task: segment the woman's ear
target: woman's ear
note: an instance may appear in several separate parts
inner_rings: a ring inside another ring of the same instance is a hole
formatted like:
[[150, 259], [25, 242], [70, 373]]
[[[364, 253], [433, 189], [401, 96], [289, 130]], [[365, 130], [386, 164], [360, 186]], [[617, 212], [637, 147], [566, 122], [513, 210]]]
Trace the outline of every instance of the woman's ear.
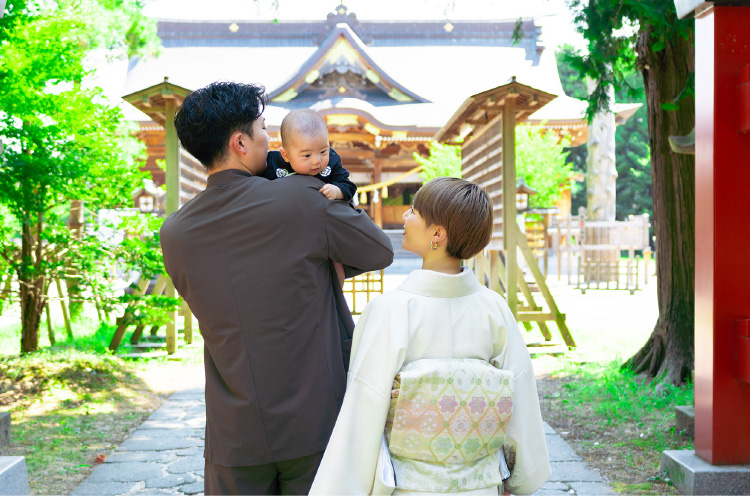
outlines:
[[445, 228], [441, 226], [436, 226], [435, 228], [434, 226], [433, 237], [433, 241], [437, 242], [441, 242], [447, 239], [447, 232]]

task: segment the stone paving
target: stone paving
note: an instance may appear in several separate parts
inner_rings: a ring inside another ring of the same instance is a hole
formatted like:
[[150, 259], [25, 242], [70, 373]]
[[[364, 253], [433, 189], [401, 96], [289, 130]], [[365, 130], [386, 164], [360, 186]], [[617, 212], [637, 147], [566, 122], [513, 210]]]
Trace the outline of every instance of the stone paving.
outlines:
[[[204, 460], [203, 455], [205, 419], [204, 389], [200, 388], [175, 393], [156, 411], [83, 482], [72, 492], [72, 496], [167, 495], [203, 495]], [[564, 495], [596, 495], [615, 494], [597, 473], [588, 467], [572, 449], [546, 422], [545, 430], [552, 469], [552, 477], [536, 494], [540, 496]]]
[[128, 495], [203, 495], [205, 407], [203, 388], [176, 392], [157, 410], [82, 483], [70, 494], [103, 496]]

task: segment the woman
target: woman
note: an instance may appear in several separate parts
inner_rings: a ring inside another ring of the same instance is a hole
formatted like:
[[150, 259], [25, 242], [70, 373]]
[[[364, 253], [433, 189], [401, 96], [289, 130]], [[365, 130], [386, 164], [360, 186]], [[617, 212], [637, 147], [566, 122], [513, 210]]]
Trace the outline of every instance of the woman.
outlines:
[[[405, 366], [421, 359], [478, 359], [514, 374], [515, 394], [502, 452], [495, 452], [490, 470], [464, 477], [445, 491], [495, 495], [503, 484], [501, 466], [503, 452], [511, 474], [505, 482], [505, 490], [517, 494], [531, 494], [546, 481], [550, 473], [549, 463], [531, 360], [511, 311], [501, 296], [479, 284], [475, 276], [460, 260], [472, 258], [489, 243], [493, 224], [491, 200], [476, 184], [453, 178], [438, 178], [424, 185], [415, 195], [413, 207], [404, 213], [404, 248], [422, 257], [422, 269], [412, 272], [397, 290], [385, 294], [369, 303], [360, 318], [355, 329], [346, 396], [332, 435], [311, 490], [311, 494], [388, 494], [394, 489], [387, 476], [387, 449], [383, 434], [389, 412], [394, 379]], [[395, 464], [395, 494], [423, 494], [435, 490], [428, 475], [424, 476], [424, 487], [403, 489], [398, 481], [414, 480], [413, 474], [402, 473], [404, 464]]]

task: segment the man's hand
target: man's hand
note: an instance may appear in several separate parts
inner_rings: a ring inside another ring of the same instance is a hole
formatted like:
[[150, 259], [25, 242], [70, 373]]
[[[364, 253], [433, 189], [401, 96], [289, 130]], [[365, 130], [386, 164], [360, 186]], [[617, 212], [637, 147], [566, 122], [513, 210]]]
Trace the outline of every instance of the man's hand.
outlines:
[[319, 191], [327, 198], [331, 200], [339, 200], [343, 199], [343, 194], [340, 188], [334, 185], [330, 184], [325, 184]]

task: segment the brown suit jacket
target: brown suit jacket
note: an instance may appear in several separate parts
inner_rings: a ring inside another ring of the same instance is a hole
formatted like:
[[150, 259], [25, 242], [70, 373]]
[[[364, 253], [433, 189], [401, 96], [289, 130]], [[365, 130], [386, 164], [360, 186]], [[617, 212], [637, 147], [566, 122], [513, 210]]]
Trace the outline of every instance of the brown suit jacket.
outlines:
[[166, 220], [160, 230], [166, 270], [199, 322], [205, 345], [206, 395], [207, 416], [205, 458], [216, 464], [226, 466], [249, 466], [284, 461], [324, 451], [343, 399], [346, 381], [342, 348], [351, 347], [352, 320], [344, 301], [330, 259], [344, 264], [347, 276], [388, 266], [394, 254], [389, 239], [365, 214], [344, 202], [328, 200], [318, 191], [324, 183], [314, 177], [296, 175], [275, 182], [237, 170], [225, 170], [209, 176], [207, 188]]

